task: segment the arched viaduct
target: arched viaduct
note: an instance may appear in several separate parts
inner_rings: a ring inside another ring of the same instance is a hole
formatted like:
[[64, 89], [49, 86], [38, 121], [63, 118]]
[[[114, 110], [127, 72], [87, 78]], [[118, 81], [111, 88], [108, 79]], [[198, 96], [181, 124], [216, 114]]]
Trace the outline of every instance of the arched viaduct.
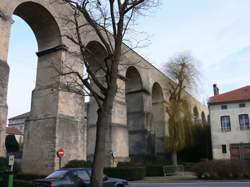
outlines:
[[[32, 93], [32, 100], [30, 118], [26, 121], [22, 167], [24, 172], [29, 173], [46, 174], [58, 168], [58, 161], [56, 155], [56, 150], [63, 147], [66, 153], [64, 158], [63, 163], [73, 159], [79, 159], [83, 160], [92, 157], [95, 135], [96, 106], [91, 98], [88, 110], [88, 128], [85, 120], [84, 97], [64, 89], [64, 84], [66, 80], [56, 75], [56, 70], [50, 66], [62, 67], [62, 63], [73, 67], [77, 70], [83, 71], [83, 68], [77, 56], [68, 51], [78, 51], [78, 48], [63, 36], [71, 32], [72, 26], [67, 24], [63, 17], [72, 15], [71, 9], [60, 1], [44, 0], [1, 0], [0, 5], [0, 156], [5, 155], [4, 143], [5, 131], [7, 120], [8, 105], [6, 100], [7, 96], [9, 69], [7, 60], [10, 34], [12, 21], [12, 15], [16, 15], [22, 18], [31, 28], [36, 36], [38, 47], [38, 62], [36, 82], [36, 86]], [[151, 153], [158, 154], [163, 153], [163, 136], [168, 134], [167, 117], [164, 107], [168, 97], [166, 91], [166, 82], [170, 81], [167, 77], [148, 62], [132, 50], [122, 57], [120, 72], [120, 78], [118, 82], [120, 89], [115, 101], [112, 118], [111, 146], [118, 159], [123, 160], [127, 160], [130, 155], [142, 155]], [[197, 108], [199, 119], [203, 111], [207, 117], [207, 109], [190, 95], [193, 107]], [[98, 41], [97, 37], [92, 33], [88, 33], [83, 36], [85, 44], [94, 41]], [[123, 45], [124, 50], [128, 49], [127, 45]]]

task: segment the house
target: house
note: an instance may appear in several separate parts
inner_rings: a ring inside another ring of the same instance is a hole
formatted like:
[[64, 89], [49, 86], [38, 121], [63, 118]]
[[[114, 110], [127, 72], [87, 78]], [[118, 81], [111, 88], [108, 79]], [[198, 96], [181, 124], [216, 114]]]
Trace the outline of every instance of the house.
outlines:
[[221, 94], [219, 94], [219, 90], [216, 84], [214, 84], [214, 96], [209, 99], [208, 105], [209, 109], [211, 130], [213, 159], [229, 159], [250, 160], [250, 126], [249, 122], [250, 108], [250, 86], [247, 86], [234, 90]]
[[22, 114], [11, 118], [7, 120], [9, 121], [8, 123], [8, 127], [15, 128], [21, 131], [23, 135], [24, 133], [25, 120], [29, 117], [30, 112], [29, 114], [29, 112]]
[[23, 145], [23, 141], [24, 131], [25, 121], [29, 116], [29, 112], [10, 118], [8, 121], [9, 121], [8, 123], [8, 127], [6, 129], [6, 134], [9, 135], [15, 135], [17, 142], [18, 140], [19, 145]]

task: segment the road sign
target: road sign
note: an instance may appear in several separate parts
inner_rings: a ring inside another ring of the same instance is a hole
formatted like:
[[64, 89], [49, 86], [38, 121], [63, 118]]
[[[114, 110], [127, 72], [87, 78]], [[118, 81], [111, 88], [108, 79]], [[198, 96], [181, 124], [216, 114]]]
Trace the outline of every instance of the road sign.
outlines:
[[14, 165], [15, 157], [14, 155], [10, 155], [9, 158], [9, 164], [7, 165], [12, 166]]
[[61, 169], [61, 166], [62, 158], [64, 155], [64, 149], [62, 148], [57, 151], [57, 155], [59, 159], [59, 169]]
[[57, 155], [60, 159], [61, 158], [64, 156], [64, 149], [62, 148], [57, 151]]

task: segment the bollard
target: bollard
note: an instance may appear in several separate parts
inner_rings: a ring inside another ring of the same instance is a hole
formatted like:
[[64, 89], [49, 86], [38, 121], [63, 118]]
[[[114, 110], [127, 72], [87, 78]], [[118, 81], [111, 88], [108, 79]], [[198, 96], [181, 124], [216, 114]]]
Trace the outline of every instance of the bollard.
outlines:
[[13, 172], [7, 171], [9, 172], [5, 172], [4, 174], [3, 181], [3, 187], [13, 187], [14, 176]]

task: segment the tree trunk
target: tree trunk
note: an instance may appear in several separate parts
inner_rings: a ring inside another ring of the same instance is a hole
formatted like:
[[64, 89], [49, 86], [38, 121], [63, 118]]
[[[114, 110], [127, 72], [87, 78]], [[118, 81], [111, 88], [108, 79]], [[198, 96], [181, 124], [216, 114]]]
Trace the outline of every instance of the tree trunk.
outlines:
[[111, 143], [110, 142], [109, 138], [111, 129], [111, 123], [112, 111], [114, 99], [115, 92], [114, 90], [110, 90], [109, 94], [108, 94], [103, 103], [101, 107], [97, 110], [98, 116], [96, 130], [96, 140], [95, 151], [92, 170], [91, 182], [91, 186], [94, 187], [102, 187], [103, 185], [103, 171], [106, 163], [108, 162], [109, 156], [107, 144]]
[[122, 35], [121, 35], [116, 42], [116, 48], [114, 52], [111, 69], [111, 76], [109, 82], [107, 82], [108, 87], [106, 95], [101, 107], [98, 110], [97, 128], [96, 133], [96, 141], [94, 158], [93, 165], [93, 172], [91, 178], [91, 187], [103, 187], [103, 172], [105, 165], [105, 163], [110, 163], [111, 155], [111, 122], [113, 105], [116, 93], [117, 93], [117, 86], [118, 70], [118, 66], [120, 59], [121, 55]]
[[173, 166], [177, 167], [178, 163], [177, 158], [177, 152], [175, 151], [173, 151], [171, 155], [172, 163]]

